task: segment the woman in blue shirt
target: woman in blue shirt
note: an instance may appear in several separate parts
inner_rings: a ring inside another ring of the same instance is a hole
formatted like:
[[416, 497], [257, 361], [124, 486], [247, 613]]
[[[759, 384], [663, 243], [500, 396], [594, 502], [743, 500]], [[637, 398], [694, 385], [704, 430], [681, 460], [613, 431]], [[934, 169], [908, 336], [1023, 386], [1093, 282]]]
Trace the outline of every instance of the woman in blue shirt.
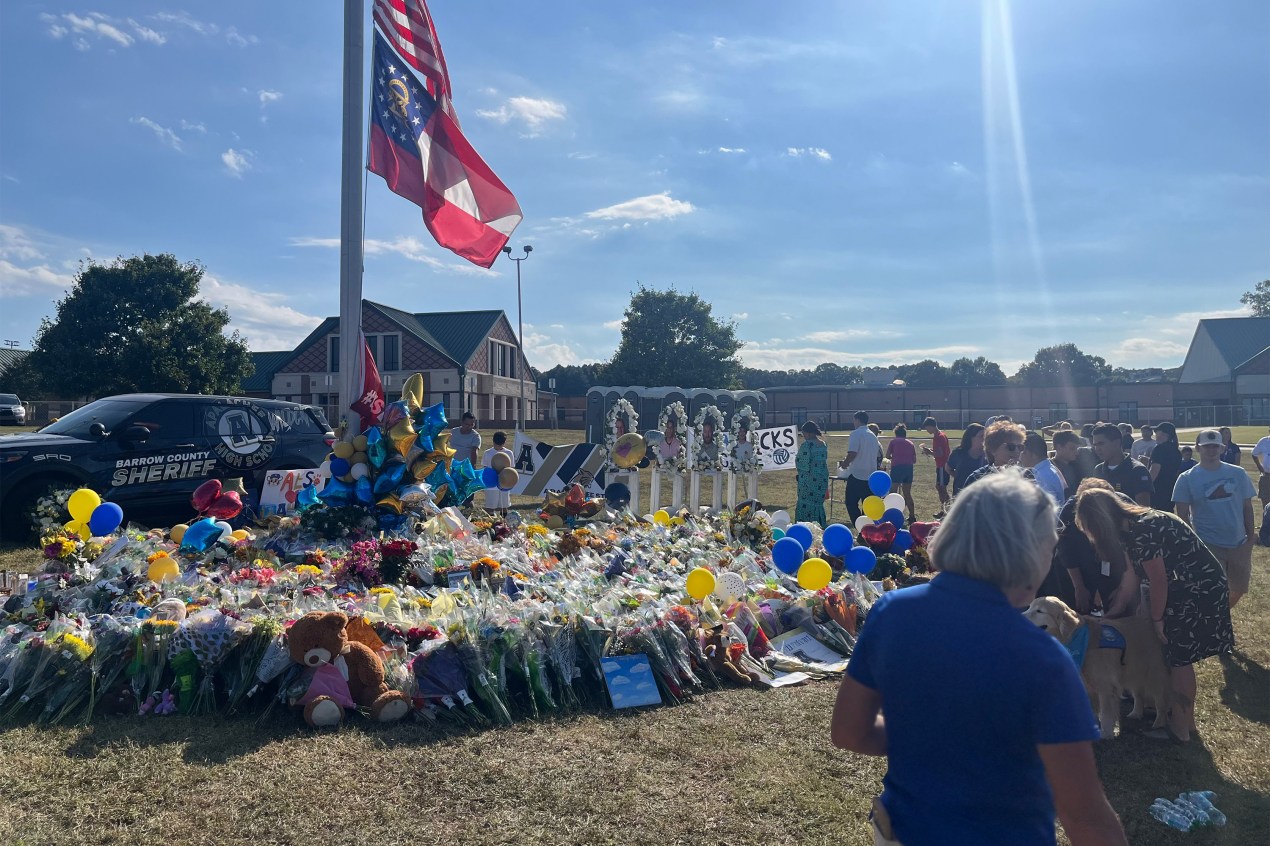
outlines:
[[1055, 808], [1073, 845], [1125, 843], [1125, 835], [1098, 778], [1092, 746], [1099, 733], [1079, 672], [1063, 645], [1021, 615], [1046, 575], [1056, 541], [1054, 504], [1036, 485], [1013, 474], [995, 474], [963, 490], [931, 543], [932, 569], [940, 572], [930, 584], [887, 593], [869, 612], [839, 692], [831, 724], [832, 743], [842, 748], [889, 759], [883, 792], [875, 807], [875, 839], [882, 844], [1055, 844]]

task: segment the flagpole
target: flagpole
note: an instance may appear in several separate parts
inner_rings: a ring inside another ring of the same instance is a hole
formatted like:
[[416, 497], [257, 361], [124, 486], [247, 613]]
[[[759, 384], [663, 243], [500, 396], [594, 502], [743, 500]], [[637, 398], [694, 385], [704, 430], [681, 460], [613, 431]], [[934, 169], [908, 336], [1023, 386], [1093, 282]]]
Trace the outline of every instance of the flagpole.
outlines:
[[343, 102], [341, 194], [340, 309], [339, 332], [340, 395], [339, 414], [349, 421], [349, 437], [358, 432], [360, 417], [349, 408], [358, 397], [362, 386], [355, 381], [363, 353], [359, 345], [362, 304], [363, 244], [363, 154], [364, 149], [363, 124], [365, 113], [363, 102], [364, 76], [364, 0], [344, 0]]

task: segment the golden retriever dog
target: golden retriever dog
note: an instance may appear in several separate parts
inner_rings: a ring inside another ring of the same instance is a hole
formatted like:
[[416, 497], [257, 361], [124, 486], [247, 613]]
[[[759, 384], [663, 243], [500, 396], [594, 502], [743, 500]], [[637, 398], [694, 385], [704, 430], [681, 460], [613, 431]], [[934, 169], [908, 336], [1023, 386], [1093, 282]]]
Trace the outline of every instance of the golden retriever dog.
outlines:
[[[1162, 728], [1167, 724], [1169, 673], [1161, 647], [1148, 617], [1138, 615], [1107, 620], [1078, 614], [1056, 597], [1037, 597], [1023, 614], [1031, 622], [1050, 633], [1066, 646], [1075, 642], [1082, 626], [1089, 632], [1081, 673], [1098, 719], [1103, 739], [1114, 738], [1120, 713], [1121, 692], [1126, 691], [1132, 694], [1134, 703], [1130, 717], [1141, 720], [1148, 698], [1157, 712], [1152, 728]], [[1104, 640], [1103, 627], [1113, 630]]]

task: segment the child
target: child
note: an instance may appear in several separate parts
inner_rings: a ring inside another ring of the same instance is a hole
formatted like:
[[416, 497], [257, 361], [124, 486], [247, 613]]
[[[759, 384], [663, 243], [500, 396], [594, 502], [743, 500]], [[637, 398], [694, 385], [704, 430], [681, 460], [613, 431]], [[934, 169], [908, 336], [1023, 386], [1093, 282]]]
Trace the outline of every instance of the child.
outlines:
[[[485, 451], [482, 460], [482, 468], [494, 468], [494, 456], [501, 455], [506, 457], [506, 464], [499, 463], [506, 467], [510, 467], [514, 462], [514, 454], [505, 446], [507, 437], [504, 432], [500, 431], [493, 434], [493, 446]], [[496, 486], [485, 488], [485, 509], [505, 517], [510, 507], [510, 492], [502, 490]]]

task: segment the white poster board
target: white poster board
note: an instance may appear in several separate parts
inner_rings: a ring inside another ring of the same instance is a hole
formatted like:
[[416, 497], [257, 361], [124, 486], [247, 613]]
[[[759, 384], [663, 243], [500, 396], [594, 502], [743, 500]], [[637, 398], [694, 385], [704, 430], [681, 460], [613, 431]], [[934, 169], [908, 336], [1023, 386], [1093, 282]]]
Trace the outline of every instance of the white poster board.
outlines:
[[324, 487], [329, 477], [323, 475], [319, 468], [271, 471], [266, 473], [260, 496], [259, 515], [263, 517], [275, 514], [288, 514], [294, 511], [296, 495], [308, 484], [315, 484], [319, 493]]
[[798, 446], [797, 426], [792, 425], [757, 430], [758, 442], [758, 453], [762, 460], [764, 472], [794, 469]]

